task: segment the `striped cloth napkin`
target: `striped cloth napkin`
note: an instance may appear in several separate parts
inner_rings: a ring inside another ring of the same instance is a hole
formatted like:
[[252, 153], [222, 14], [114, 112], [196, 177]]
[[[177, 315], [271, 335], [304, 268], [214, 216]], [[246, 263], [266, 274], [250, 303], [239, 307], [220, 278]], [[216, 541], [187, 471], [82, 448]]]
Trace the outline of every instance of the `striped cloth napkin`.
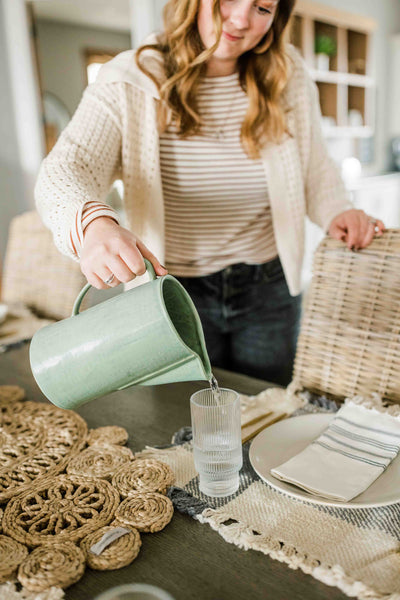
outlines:
[[382, 474], [400, 450], [400, 418], [348, 401], [336, 414], [326, 430], [315, 440], [301, 452], [282, 464], [272, 469], [271, 474], [278, 479], [295, 485], [314, 495], [337, 501], [348, 501], [362, 493], [366, 489]]

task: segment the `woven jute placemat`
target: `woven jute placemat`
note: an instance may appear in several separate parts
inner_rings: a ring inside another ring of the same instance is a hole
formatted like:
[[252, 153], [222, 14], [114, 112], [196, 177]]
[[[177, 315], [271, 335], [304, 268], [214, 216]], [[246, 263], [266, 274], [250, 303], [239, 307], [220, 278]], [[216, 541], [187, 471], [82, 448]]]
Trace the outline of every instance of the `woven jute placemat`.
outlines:
[[100, 446], [96, 445], [92, 445], [75, 456], [71, 458], [67, 467], [67, 473], [73, 475], [103, 478], [110, 480], [115, 471], [121, 468], [129, 467], [129, 463], [133, 460], [133, 455], [130, 449], [115, 445]]
[[112, 478], [112, 484], [124, 498], [135, 492], [156, 492], [165, 494], [167, 489], [174, 483], [174, 475], [172, 469], [166, 464], [156, 460], [148, 459], [137, 459], [127, 466], [125, 465], [116, 472]]
[[28, 590], [34, 592], [41, 592], [53, 586], [60, 587], [64, 589], [77, 582], [83, 576], [85, 569], [85, 556], [81, 549], [72, 542], [68, 541], [64, 541], [61, 543], [53, 543], [40, 546], [34, 549], [22, 563], [19, 568], [18, 573], [18, 580]]
[[[172, 470], [166, 465], [154, 460], [136, 460], [131, 450], [124, 446], [128, 436], [125, 428], [110, 426], [88, 431], [86, 423], [76, 413], [45, 404], [25, 400], [25, 391], [16, 385], [0, 386], [0, 501], [4, 506], [0, 511], [0, 582], [0, 598], [31, 598], [30, 592], [52, 598], [61, 598], [62, 590], [76, 582], [83, 574], [86, 564], [96, 570], [118, 569], [131, 563], [137, 557], [142, 544], [139, 529], [150, 533], [159, 531], [172, 519], [173, 504], [166, 496], [146, 490], [161, 490], [164, 494], [173, 481]], [[144, 492], [136, 497], [135, 505], [123, 506], [121, 512], [124, 520], [117, 520], [116, 515], [125, 495], [139, 487]], [[124, 487], [122, 492], [109, 481], [116, 472]], [[16, 575], [23, 587], [20, 593], [11, 581]], [[95, 545], [97, 554], [92, 551]]]
[[134, 527], [141, 532], [148, 532], [153, 533], [161, 530], [171, 521], [173, 514], [173, 504], [169, 498], [159, 493], [142, 493], [136, 492], [124, 500], [119, 506], [116, 512], [116, 518], [123, 523]]
[[76, 542], [97, 529], [110, 523], [120, 502], [120, 496], [110, 483], [102, 479], [87, 478], [70, 475], [60, 475], [39, 482], [29, 491], [23, 493], [12, 499], [6, 506], [3, 518], [3, 529], [5, 533], [24, 544], [31, 547], [48, 542], [68, 541]]
[[36, 482], [63, 471], [67, 465], [71, 457], [83, 448], [87, 434], [87, 426], [84, 420], [76, 413], [58, 408], [51, 405], [22, 400], [25, 394], [23, 390], [17, 386], [0, 386], [0, 503], [4, 503], [9, 499], [26, 490], [32, 490]]
[[16, 572], [19, 566], [28, 555], [28, 547], [5, 535], [0, 535], [0, 584], [10, 579]]
[[126, 429], [122, 427], [116, 426], [104, 426], [89, 431], [87, 438], [87, 444], [100, 446], [105, 445], [125, 445], [128, 440], [128, 433]]
[[99, 554], [95, 553], [91, 550], [94, 545], [99, 543], [105, 536], [113, 533], [120, 525], [117, 521], [109, 526], [103, 527], [85, 537], [80, 543], [80, 547], [84, 553], [88, 565], [91, 569], [98, 570], [111, 570], [118, 569], [131, 564], [138, 554], [142, 544], [139, 532], [133, 527], [129, 527], [129, 531], [114, 540], [102, 550]]

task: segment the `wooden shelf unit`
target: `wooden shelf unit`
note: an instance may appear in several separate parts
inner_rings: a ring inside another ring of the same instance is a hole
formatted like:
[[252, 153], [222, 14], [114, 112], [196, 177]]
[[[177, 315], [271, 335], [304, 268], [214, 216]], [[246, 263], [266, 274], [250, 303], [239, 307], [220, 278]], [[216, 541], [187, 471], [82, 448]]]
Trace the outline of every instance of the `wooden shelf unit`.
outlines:
[[[324, 133], [329, 137], [371, 137], [374, 132], [374, 110], [375, 88], [371, 57], [371, 42], [373, 33], [376, 28], [376, 22], [370, 18], [349, 13], [308, 0], [298, 0], [292, 22], [290, 40], [300, 51], [309, 70], [310, 75], [317, 85], [319, 90]], [[336, 55], [329, 58], [329, 70], [318, 69], [314, 50], [316, 36], [323, 35], [330, 37], [336, 44]]]

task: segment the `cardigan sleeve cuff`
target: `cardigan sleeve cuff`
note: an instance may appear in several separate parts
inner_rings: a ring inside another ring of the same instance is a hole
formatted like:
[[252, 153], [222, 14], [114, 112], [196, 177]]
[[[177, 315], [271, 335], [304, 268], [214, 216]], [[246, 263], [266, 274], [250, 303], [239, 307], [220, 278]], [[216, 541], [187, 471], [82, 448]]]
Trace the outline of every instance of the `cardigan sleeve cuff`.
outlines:
[[80, 258], [83, 246], [83, 242], [84, 232], [88, 225], [94, 220], [100, 217], [108, 217], [113, 219], [119, 225], [119, 220], [116, 211], [106, 204], [95, 201], [88, 201], [81, 206], [77, 212], [74, 223], [69, 233], [69, 244], [70, 248], [76, 257]]

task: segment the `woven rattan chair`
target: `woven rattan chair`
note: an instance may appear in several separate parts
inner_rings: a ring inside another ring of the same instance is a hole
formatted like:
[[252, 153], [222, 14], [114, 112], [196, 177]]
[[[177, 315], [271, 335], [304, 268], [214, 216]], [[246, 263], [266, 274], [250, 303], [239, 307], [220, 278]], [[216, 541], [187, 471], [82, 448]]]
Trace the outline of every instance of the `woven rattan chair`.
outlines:
[[312, 281], [307, 296], [300, 332], [294, 368], [294, 379], [307, 390], [341, 399], [358, 394], [367, 396], [376, 391], [382, 398], [400, 403], [400, 229], [385, 231], [382, 237], [374, 239], [368, 248], [355, 252], [349, 251], [344, 244], [327, 237], [321, 242], [314, 256]]
[[46, 229], [36, 211], [30, 211], [16, 217], [11, 221], [5, 259], [2, 283], [2, 301], [9, 304], [22, 303], [30, 308], [41, 317], [53, 319], [61, 319], [69, 316], [77, 294], [86, 282], [78, 264], [59, 253], [54, 244], [50, 231]]

